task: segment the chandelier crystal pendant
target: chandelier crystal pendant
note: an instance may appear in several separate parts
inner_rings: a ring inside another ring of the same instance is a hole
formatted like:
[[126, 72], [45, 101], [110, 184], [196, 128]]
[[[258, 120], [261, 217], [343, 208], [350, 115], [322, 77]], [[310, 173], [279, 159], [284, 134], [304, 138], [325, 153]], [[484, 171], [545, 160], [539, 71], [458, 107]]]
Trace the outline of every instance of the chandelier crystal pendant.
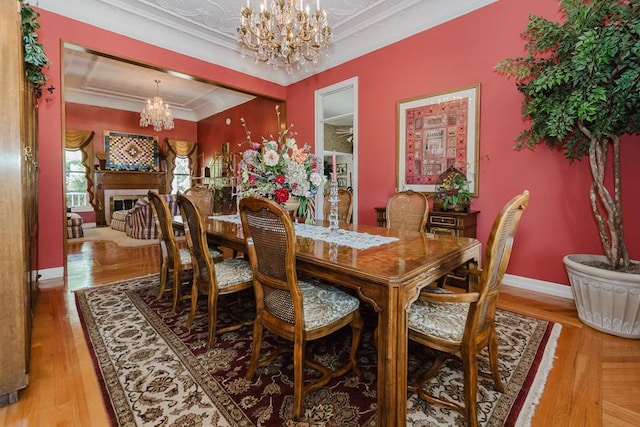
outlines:
[[316, 0], [316, 10], [312, 14], [308, 4], [303, 8], [303, 0], [271, 0], [269, 7], [266, 0], [261, 0], [259, 13], [251, 8], [249, 0], [247, 0], [247, 5], [241, 9], [241, 24], [237, 30], [239, 43], [242, 43], [242, 56], [246, 55], [247, 50], [252, 52], [256, 62], [264, 62], [270, 65], [275, 69], [284, 68], [290, 75], [293, 71], [293, 64], [303, 65], [308, 62], [317, 63], [320, 55], [328, 46], [332, 30], [328, 25], [326, 11], [320, 9], [320, 1]]
[[141, 114], [140, 123], [140, 127], [146, 127], [150, 125], [153, 125], [155, 131], [161, 131], [164, 125], [164, 129], [169, 130], [173, 129], [174, 127], [173, 115], [168, 104], [164, 103], [162, 99], [159, 95], [159, 88], [160, 80], [154, 80], [157, 86], [157, 92], [153, 100], [148, 100]]

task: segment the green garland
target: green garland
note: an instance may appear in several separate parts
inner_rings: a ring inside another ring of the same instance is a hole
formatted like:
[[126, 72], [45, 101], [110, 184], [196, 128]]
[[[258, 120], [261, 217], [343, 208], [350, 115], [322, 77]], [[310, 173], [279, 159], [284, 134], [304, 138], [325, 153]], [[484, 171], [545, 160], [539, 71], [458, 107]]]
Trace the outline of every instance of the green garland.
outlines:
[[[24, 3], [24, 0], [20, 0], [21, 8], [21, 26], [23, 35], [22, 37], [24, 52], [25, 71], [27, 79], [34, 85], [36, 98], [40, 98], [47, 81], [47, 77], [43, 70], [49, 66], [49, 60], [45, 52], [42, 44], [38, 42], [38, 36], [35, 30], [41, 28], [37, 20], [40, 15], [27, 3]], [[51, 93], [56, 89], [51, 85], [45, 89]]]

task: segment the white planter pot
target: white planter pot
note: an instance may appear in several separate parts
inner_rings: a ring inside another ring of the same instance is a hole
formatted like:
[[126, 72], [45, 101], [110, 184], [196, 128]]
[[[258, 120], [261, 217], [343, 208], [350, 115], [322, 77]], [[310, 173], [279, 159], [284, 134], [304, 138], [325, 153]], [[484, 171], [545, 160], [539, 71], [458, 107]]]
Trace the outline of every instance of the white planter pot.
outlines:
[[565, 256], [563, 260], [566, 268], [571, 285], [580, 320], [591, 327], [600, 331], [614, 335], [627, 338], [640, 339], [640, 274], [623, 273], [592, 267], [581, 263], [585, 261], [599, 261], [608, 262], [606, 256], [596, 255], [573, 254]]

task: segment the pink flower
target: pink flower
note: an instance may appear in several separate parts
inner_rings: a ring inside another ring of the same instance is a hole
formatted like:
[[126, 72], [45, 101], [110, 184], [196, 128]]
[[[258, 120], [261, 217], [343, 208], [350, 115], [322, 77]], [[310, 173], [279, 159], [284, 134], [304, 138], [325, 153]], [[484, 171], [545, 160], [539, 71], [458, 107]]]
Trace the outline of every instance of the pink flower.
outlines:
[[284, 185], [285, 181], [285, 179], [284, 175], [279, 175], [275, 178], [275, 182], [279, 185]]

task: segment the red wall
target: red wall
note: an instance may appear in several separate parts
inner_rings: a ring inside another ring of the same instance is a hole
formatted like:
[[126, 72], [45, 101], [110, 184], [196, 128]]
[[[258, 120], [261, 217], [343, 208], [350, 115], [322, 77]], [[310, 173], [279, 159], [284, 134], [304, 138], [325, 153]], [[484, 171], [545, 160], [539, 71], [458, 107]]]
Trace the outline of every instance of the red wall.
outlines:
[[[515, 152], [512, 148], [516, 137], [525, 126], [520, 115], [521, 96], [512, 81], [496, 74], [493, 67], [500, 59], [522, 55], [523, 43], [519, 35], [526, 26], [528, 15], [533, 13], [552, 18], [558, 17], [557, 0], [502, 0], [475, 12], [299, 82], [286, 88], [120, 36], [43, 11], [40, 21], [43, 29], [41, 38], [52, 61], [51, 82], [60, 88], [60, 39], [86, 46], [91, 39], [89, 47], [207, 78], [287, 101], [287, 122], [295, 124], [299, 141], [314, 142], [314, 91], [357, 75], [359, 87], [359, 220], [365, 223], [375, 224], [374, 206], [383, 206], [396, 187], [396, 101], [481, 83], [479, 197], [473, 201], [473, 208], [480, 210], [478, 236], [481, 241], [486, 241], [494, 217], [509, 198], [525, 189], [531, 190], [531, 202], [522, 219], [508, 272], [515, 275], [559, 283], [568, 283], [561, 259], [566, 253], [603, 253], [589, 206], [588, 193], [591, 180], [587, 161], [571, 165], [560, 155], [542, 147], [534, 151]], [[60, 93], [56, 92], [53, 102], [43, 103], [40, 108], [40, 203], [41, 233], [40, 268], [60, 267], [63, 262], [63, 215]], [[626, 139], [623, 149], [624, 224], [631, 258], [640, 259], [640, 223], [634, 215], [640, 208], [640, 170], [632, 161], [640, 157], [639, 137]]]
[[[513, 81], [496, 74], [494, 67], [499, 60], [524, 54], [521, 36], [530, 12], [553, 19], [558, 17], [557, 0], [502, 0], [472, 13], [287, 87], [288, 120], [295, 123], [302, 140], [312, 141], [314, 134], [314, 91], [357, 75], [359, 90], [358, 108], [359, 156], [359, 222], [375, 224], [374, 206], [383, 206], [396, 187], [397, 101], [481, 83], [479, 197], [474, 199], [472, 207], [480, 211], [478, 238], [486, 243], [493, 219], [507, 200], [527, 188], [531, 193], [530, 205], [522, 218], [508, 271], [512, 274], [557, 283], [569, 283], [561, 259], [567, 253], [603, 253], [596, 225], [591, 212], [588, 196], [591, 178], [587, 160], [572, 165], [562, 156], [542, 146], [534, 151], [513, 151], [514, 140], [525, 127], [519, 111], [522, 99]], [[623, 185], [626, 241], [632, 258], [640, 260], [640, 224], [635, 213], [640, 209], [640, 169], [634, 164], [640, 153], [640, 138], [623, 145]]]
[[[245, 119], [247, 129], [251, 132], [252, 141], [261, 141], [263, 136], [267, 137], [279, 131], [276, 110], [276, 105], [280, 105], [281, 116], [286, 113], [286, 107], [280, 102], [264, 98], [257, 98], [205, 119], [198, 122], [198, 139], [205, 163], [217, 152], [221, 151], [222, 143], [230, 142], [230, 152], [241, 152], [249, 147], [242, 143], [247, 140], [245, 129], [242, 127], [241, 118]], [[228, 118], [231, 123], [226, 124]]]
[[41, 103], [39, 109], [39, 216], [40, 220], [39, 237], [39, 270], [64, 267], [64, 243], [63, 236], [66, 232], [65, 205], [63, 190], [63, 124], [65, 120], [62, 106], [64, 102], [61, 91], [61, 45], [64, 41], [125, 58], [134, 58], [140, 62], [185, 73], [216, 82], [230, 88], [237, 88], [252, 93], [278, 99], [285, 99], [286, 89], [282, 86], [206, 62], [202, 61], [119, 35], [37, 8], [40, 15], [39, 22], [42, 28], [39, 32], [39, 41], [44, 45], [51, 64], [48, 74], [50, 84], [57, 88], [53, 95]]

